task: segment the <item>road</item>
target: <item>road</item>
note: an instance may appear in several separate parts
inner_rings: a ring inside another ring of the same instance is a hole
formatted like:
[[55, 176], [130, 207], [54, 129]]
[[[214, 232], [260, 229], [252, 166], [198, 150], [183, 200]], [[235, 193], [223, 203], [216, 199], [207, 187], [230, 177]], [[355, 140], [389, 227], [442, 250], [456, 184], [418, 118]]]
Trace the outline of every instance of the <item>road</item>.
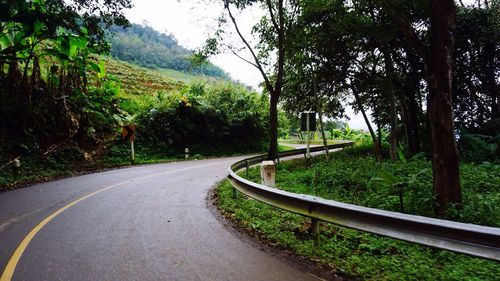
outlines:
[[156, 280], [318, 280], [289, 261], [235, 231], [217, 216], [216, 212], [209, 207], [207, 195], [216, 183], [226, 177], [226, 168], [239, 158], [224, 158], [133, 167], [86, 175], [40, 184], [7, 192], [0, 193], [0, 263], [1, 281], [18, 280], [48, 281], [63, 280], [135, 280], [139, 281]]

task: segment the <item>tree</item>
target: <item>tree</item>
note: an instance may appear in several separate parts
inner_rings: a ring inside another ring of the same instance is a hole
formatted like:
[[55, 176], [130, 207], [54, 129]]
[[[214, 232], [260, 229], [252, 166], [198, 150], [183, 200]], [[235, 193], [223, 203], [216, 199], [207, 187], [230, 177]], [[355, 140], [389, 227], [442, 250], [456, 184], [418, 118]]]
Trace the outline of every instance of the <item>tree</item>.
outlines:
[[[283, 109], [292, 114], [296, 114], [302, 111], [312, 110], [318, 112], [320, 128], [324, 146], [327, 146], [323, 117], [335, 118], [344, 117], [344, 108], [340, 101], [345, 95], [347, 87], [348, 70], [353, 59], [353, 53], [350, 49], [351, 41], [346, 32], [344, 15], [346, 11], [344, 6], [338, 1], [322, 1], [321, 5], [316, 1], [302, 1], [300, 5], [300, 11], [295, 24], [288, 34], [288, 45], [286, 59], [285, 89], [283, 97]], [[328, 150], [325, 158], [328, 158]]]
[[415, 49], [424, 60], [426, 67], [426, 75], [429, 92], [427, 99], [428, 110], [427, 111], [432, 151], [433, 181], [433, 188], [437, 201], [435, 210], [438, 215], [443, 216], [451, 203], [461, 204], [462, 200], [459, 175], [459, 160], [455, 137], [452, 101], [452, 56], [454, 47], [455, 7], [454, 0], [432, 0], [430, 10], [430, 43], [428, 47], [418, 36], [418, 32], [410, 25], [408, 18], [404, 18], [401, 3], [397, 1], [394, 13], [403, 33], [412, 43]]
[[431, 133], [432, 149], [433, 181], [434, 193], [437, 198], [436, 214], [444, 215], [450, 203], [454, 203], [461, 204], [462, 200], [460, 185], [458, 153], [454, 136], [453, 115], [451, 85], [452, 81], [452, 56], [454, 44], [455, 9], [453, 0], [432, 0], [431, 27], [431, 41], [429, 49], [428, 68], [428, 84], [429, 88], [428, 107], [429, 125]]
[[[323, 66], [333, 61], [338, 65], [352, 65], [341, 72], [330, 72], [330, 79], [340, 85], [339, 81], [347, 82], [355, 101], [355, 107], [361, 111], [367, 106], [371, 108], [379, 130], [379, 141], [381, 137], [381, 127], [390, 128], [391, 159], [396, 160], [397, 156], [398, 143], [404, 136], [410, 153], [417, 153], [420, 149], [420, 127], [419, 116], [423, 106], [422, 101], [421, 81], [423, 77], [427, 82], [427, 122], [432, 148], [431, 156], [433, 160], [434, 190], [437, 200], [436, 214], [443, 215], [450, 203], [461, 203], [461, 196], [458, 169], [458, 157], [454, 134], [451, 94], [452, 69], [451, 64], [453, 45], [453, 30], [455, 13], [453, 1], [435, 0], [430, 7], [423, 2], [403, 1], [398, 0], [377, 2], [362, 0], [347, 2], [334, 0], [320, 2], [312, 0], [300, 2], [299, 23], [309, 11], [309, 18], [317, 19], [304, 27], [299, 33], [308, 38], [306, 44], [313, 46], [314, 57], [319, 63], [315, 70], [328, 74]], [[322, 28], [336, 24], [338, 28], [337, 32], [321, 32]], [[304, 44], [304, 39], [296, 38], [288, 42], [289, 46]], [[335, 58], [343, 52], [348, 59], [336, 62]], [[313, 45], [321, 40], [330, 41], [329, 45]], [[301, 51], [296, 47], [295, 52], [306, 54], [312, 50]], [[295, 95], [289, 99], [295, 102], [301, 97]], [[402, 133], [399, 124], [405, 125], [406, 133]], [[347, 42], [347, 52], [340, 47]], [[376, 135], [372, 129], [371, 134], [375, 143]], [[348, 73], [347, 81], [340, 73]], [[295, 63], [295, 68], [301, 68], [300, 63]], [[300, 72], [286, 70], [294, 75]], [[308, 81], [302, 81], [302, 85], [307, 85]], [[365, 111], [365, 120], [368, 121]]]
[[[87, 73], [94, 73], [102, 76], [104, 66], [91, 61], [90, 54], [103, 52], [107, 50], [104, 28], [112, 24], [125, 25], [129, 22], [125, 18], [122, 10], [131, 7], [130, 0], [106, 1], [91, 0], [87, 1], [40, 0], [26, 1], [0, 0], [0, 98], [2, 102], [0, 106], [0, 133], [6, 138], [15, 139], [17, 143], [11, 142], [18, 150], [42, 149], [60, 141], [75, 140], [86, 145], [99, 143], [95, 133], [101, 129], [112, 131], [111, 121], [105, 124], [102, 120], [113, 120], [114, 109], [113, 90], [103, 90], [89, 89], [87, 83]], [[49, 68], [42, 77], [41, 65]]]
[[[230, 21], [239, 38], [250, 55], [252, 59], [247, 59], [242, 56], [234, 46], [224, 43], [224, 30], [220, 29], [216, 32], [214, 37], [208, 39], [204, 48], [198, 56], [204, 58], [207, 56], [219, 52], [222, 46], [238, 57], [256, 68], [263, 77], [265, 89], [270, 94], [269, 111], [269, 142], [268, 159], [273, 160], [277, 159], [278, 154], [278, 103], [283, 89], [284, 81], [284, 69], [287, 44], [287, 32], [293, 24], [296, 12], [296, 4], [294, 1], [276, 0], [222, 0], [226, 14]], [[234, 7], [240, 11], [253, 5], [259, 5], [266, 11], [266, 15], [254, 27], [253, 31], [260, 36], [257, 46], [252, 46], [251, 41], [242, 34], [233, 11]], [[221, 18], [219, 22], [221, 26], [226, 22], [226, 18]], [[274, 66], [270, 69], [265, 68], [270, 65]]]
[[491, 1], [488, 5], [478, 2], [479, 6], [459, 6], [457, 13], [457, 23], [455, 41], [456, 50], [453, 59], [454, 63], [452, 87], [454, 107], [454, 113], [457, 127], [472, 132], [487, 135], [493, 135], [500, 131], [500, 88], [499, 81], [494, 77], [500, 77], [500, 35], [498, 24], [500, 20], [500, 1]]

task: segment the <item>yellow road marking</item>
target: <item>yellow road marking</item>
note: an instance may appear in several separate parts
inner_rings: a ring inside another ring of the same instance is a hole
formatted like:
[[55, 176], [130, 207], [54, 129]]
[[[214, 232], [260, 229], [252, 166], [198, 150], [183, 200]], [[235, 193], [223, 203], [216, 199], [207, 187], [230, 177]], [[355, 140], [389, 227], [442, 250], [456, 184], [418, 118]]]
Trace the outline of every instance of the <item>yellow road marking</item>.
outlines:
[[140, 177], [131, 179], [108, 186], [75, 200], [56, 211], [40, 222], [37, 226], [32, 229], [19, 245], [11, 257], [0, 278], [0, 281], [11, 281], [15, 270], [20, 259], [27, 247], [31, 241], [40, 230], [48, 223], [57, 216], [69, 208], [82, 201], [102, 192], [125, 184], [135, 180], [138, 180], [181, 171], [187, 170], [194, 169], [210, 165], [212, 164], [205, 164], [186, 168], [173, 170]]

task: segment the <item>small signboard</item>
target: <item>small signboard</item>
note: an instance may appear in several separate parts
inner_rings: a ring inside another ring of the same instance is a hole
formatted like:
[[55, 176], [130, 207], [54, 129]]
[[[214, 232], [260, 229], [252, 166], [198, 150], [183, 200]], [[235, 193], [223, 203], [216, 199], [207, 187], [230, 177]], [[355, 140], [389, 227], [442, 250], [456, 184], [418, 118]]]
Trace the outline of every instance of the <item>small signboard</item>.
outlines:
[[123, 126], [122, 131], [122, 138], [123, 140], [134, 141], [135, 133], [135, 125], [131, 125], [133, 124], [129, 125]]
[[309, 131], [316, 131], [316, 113], [314, 112], [303, 112], [305, 113], [301, 113], [301, 131], [307, 131], [307, 116], [309, 116]]

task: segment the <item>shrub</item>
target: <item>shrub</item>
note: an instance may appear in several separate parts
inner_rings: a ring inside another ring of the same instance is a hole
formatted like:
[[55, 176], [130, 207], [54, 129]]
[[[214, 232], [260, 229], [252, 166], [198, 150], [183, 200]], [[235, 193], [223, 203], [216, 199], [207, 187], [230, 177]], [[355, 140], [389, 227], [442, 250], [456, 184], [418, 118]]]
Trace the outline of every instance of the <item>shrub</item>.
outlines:
[[261, 151], [267, 139], [267, 125], [266, 100], [257, 94], [250, 92], [243, 88], [227, 84], [210, 87], [198, 84], [193, 84], [179, 92], [166, 96], [161, 96], [156, 103], [137, 117], [137, 125], [141, 128], [137, 139], [145, 144], [161, 146], [173, 153], [181, 153], [186, 146], [194, 151], [215, 154], [234, 152]]

